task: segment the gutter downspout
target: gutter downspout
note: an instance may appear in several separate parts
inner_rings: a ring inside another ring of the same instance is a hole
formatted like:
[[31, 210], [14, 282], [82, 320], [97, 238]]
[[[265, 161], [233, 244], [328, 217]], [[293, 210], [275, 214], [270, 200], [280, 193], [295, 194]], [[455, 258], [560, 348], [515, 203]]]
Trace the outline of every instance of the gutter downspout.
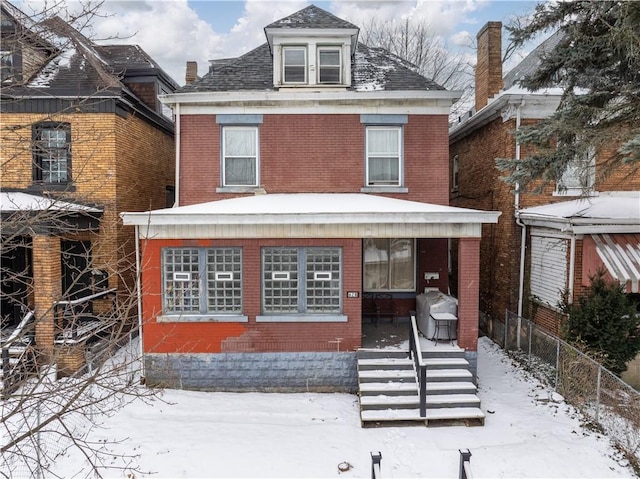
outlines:
[[[518, 318], [517, 323], [517, 347], [520, 348], [521, 322], [523, 311], [524, 279], [525, 262], [526, 254], [526, 226], [520, 221], [520, 185], [516, 182], [515, 191], [514, 207], [516, 224], [521, 227], [521, 242], [520, 255], [519, 278], [518, 295], [517, 314]], [[521, 109], [524, 105], [526, 101], [522, 100], [518, 106], [516, 112], [516, 131], [519, 131], [521, 124]], [[521, 157], [521, 147], [520, 142], [516, 139], [516, 160], [519, 161]]]
[[138, 324], [139, 346], [140, 347], [139, 354], [141, 366], [141, 379], [145, 377], [143, 341], [143, 336], [142, 332], [143, 326], [141, 294], [141, 271], [140, 267], [141, 263], [140, 259], [139, 234], [139, 226], [135, 224], [135, 242], [136, 264], [136, 281], [138, 317]]
[[575, 261], [576, 255], [575, 251], [576, 247], [576, 239], [575, 234], [576, 233], [572, 232], [570, 243], [570, 256], [569, 275], [568, 294], [567, 300], [568, 304], [573, 304], [574, 277], [575, 271]]
[[174, 190], [175, 194], [174, 207], [179, 207], [180, 189], [180, 103], [176, 103], [176, 107], [175, 136], [175, 145], [176, 149], [175, 154], [175, 183]]

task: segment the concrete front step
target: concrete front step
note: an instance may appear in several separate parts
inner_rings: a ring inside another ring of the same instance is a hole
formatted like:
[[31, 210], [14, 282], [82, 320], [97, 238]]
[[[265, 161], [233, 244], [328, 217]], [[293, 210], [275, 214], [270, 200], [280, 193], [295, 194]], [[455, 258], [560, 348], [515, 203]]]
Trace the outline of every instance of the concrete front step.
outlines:
[[368, 422], [377, 422], [381, 423], [399, 421], [424, 421], [427, 425], [431, 422], [444, 421], [461, 421], [470, 420], [483, 425], [485, 416], [481, 409], [474, 407], [458, 407], [456, 408], [443, 408], [431, 409], [427, 408], [425, 417], [421, 417], [418, 408], [395, 409], [371, 410], [361, 411], [361, 419], [363, 423]]
[[[398, 409], [410, 409], [419, 408], [419, 395], [405, 396], [399, 396], [377, 395], [375, 396], [367, 396], [361, 397], [360, 403], [363, 410]], [[470, 407], [480, 407], [480, 399], [474, 394], [452, 394], [450, 395], [430, 395], [426, 397], [426, 408], [447, 408]]]
[[391, 370], [386, 370], [377, 369], [373, 370], [366, 370], [358, 372], [359, 383], [372, 382], [397, 381], [398, 382], [413, 382], [415, 385], [416, 377], [414, 369], [398, 370], [395, 369]]
[[427, 395], [454, 394], [475, 393], [477, 389], [476, 385], [470, 381], [445, 381], [441, 382], [427, 382], [426, 387], [426, 391]]
[[464, 369], [469, 367], [469, 362], [463, 358], [458, 358], [442, 357], [440, 358], [426, 358], [424, 361], [428, 369], [458, 369], [462, 368]]
[[[395, 358], [409, 358], [409, 352], [406, 350], [364, 349], [360, 348], [356, 352], [357, 359]], [[456, 347], [447, 347], [441, 348], [437, 348], [431, 348], [427, 350], [423, 350], [422, 355], [424, 359], [435, 358], [443, 358], [447, 357], [452, 358], [465, 358], [465, 352], [463, 349]]]
[[469, 370], [465, 369], [427, 369], [427, 383], [432, 382], [447, 382], [472, 381], [473, 376]]
[[361, 397], [373, 395], [378, 395], [382, 394], [391, 396], [392, 395], [396, 396], [409, 395], [416, 395], [418, 392], [417, 384], [414, 382], [364, 382], [366, 383], [361, 383], [359, 389]]
[[413, 361], [407, 358], [372, 358], [370, 359], [358, 359], [358, 370], [397, 369], [413, 369]]

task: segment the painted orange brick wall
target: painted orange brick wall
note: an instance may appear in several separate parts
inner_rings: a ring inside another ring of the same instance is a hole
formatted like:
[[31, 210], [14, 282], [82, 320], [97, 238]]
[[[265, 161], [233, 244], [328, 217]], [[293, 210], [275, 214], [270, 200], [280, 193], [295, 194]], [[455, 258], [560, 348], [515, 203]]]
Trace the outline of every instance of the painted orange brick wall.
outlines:
[[477, 351], [479, 306], [479, 285], [480, 271], [479, 267], [480, 247], [480, 239], [476, 238], [461, 238], [458, 243], [458, 261], [460, 266], [458, 286], [458, 298], [459, 302], [458, 311], [458, 345], [467, 351]]
[[[144, 350], [149, 353], [213, 353], [226, 351], [237, 346], [257, 352], [268, 350], [296, 351], [337, 350], [336, 340], [340, 338], [340, 351], [352, 350], [360, 346], [361, 336], [361, 298], [346, 298], [346, 291], [361, 291], [361, 239], [303, 239], [294, 241], [286, 239], [256, 240], [148, 240], [143, 242], [142, 261], [144, 272], [142, 279]], [[265, 246], [330, 246], [343, 248], [343, 314], [348, 316], [348, 322], [330, 323], [256, 323], [256, 317], [261, 311], [261, 249]], [[221, 323], [209, 322], [187, 323], [158, 323], [155, 318], [162, 312], [162, 281], [161, 266], [162, 248], [178, 246], [226, 246], [243, 247], [243, 313], [249, 317], [248, 323]]]
[[[365, 182], [365, 125], [360, 123], [360, 115], [264, 115], [260, 130], [260, 183], [267, 193], [289, 193], [304, 192], [327, 193], [359, 193]], [[388, 194], [399, 198], [448, 205], [448, 132], [447, 117], [442, 115], [411, 115], [404, 127], [404, 180], [409, 194]], [[215, 115], [182, 115], [181, 120], [181, 142], [180, 205], [189, 205], [238, 195], [216, 194], [216, 188], [220, 186], [220, 136], [221, 126], [217, 124]]]

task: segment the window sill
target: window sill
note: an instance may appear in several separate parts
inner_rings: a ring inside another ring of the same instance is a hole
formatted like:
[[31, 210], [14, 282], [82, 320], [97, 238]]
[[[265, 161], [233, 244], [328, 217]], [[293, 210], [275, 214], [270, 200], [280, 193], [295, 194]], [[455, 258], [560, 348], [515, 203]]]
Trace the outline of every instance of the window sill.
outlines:
[[588, 191], [581, 188], [570, 188], [562, 191], [554, 190], [553, 195], [555, 197], [576, 196], [574, 197], [581, 196], [587, 196], [589, 197], [598, 196], [598, 192], [594, 191]]
[[315, 322], [347, 322], [349, 318], [345, 315], [335, 314], [328, 314], [324, 315], [320, 314], [292, 314], [288, 315], [260, 315], [256, 316], [256, 322], [298, 322], [302, 323]]
[[248, 193], [261, 194], [265, 194], [266, 192], [263, 187], [255, 186], [225, 186], [216, 188], [216, 193]]
[[407, 193], [409, 192], [408, 188], [404, 187], [396, 186], [367, 186], [362, 188], [361, 188], [360, 192], [363, 193]]
[[57, 192], [76, 192], [76, 186], [72, 183], [40, 183], [33, 183], [27, 187], [27, 191], [34, 192], [56, 191]]
[[171, 323], [180, 322], [189, 323], [196, 322], [200, 323], [205, 322], [210, 322], [212, 323], [217, 322], [221, 323], [238, 322], [248, 322], [248, 316], [237, 314], [230, 314], [226, 315], [220, 314], [216, 314], [212, 315], [161, 315], [156, 317], [156, 322], [161, 323]]

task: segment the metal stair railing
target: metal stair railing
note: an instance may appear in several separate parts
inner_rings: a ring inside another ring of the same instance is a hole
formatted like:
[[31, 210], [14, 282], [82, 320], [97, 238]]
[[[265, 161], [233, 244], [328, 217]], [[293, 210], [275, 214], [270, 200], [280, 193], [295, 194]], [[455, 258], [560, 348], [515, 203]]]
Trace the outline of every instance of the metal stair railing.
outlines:
[[419, 396], [420, 418], [426, 418], [426, 385], [427, 367], [423, 359], [422, 354], [419, 337], [416, 319], [416, 311], [411, 311], [410, 315], [411, 322], [410, 320], [411, 329], [409, 337], [409, 354], [414, 361], [415, 369], [417, 374], [419, 389]]

